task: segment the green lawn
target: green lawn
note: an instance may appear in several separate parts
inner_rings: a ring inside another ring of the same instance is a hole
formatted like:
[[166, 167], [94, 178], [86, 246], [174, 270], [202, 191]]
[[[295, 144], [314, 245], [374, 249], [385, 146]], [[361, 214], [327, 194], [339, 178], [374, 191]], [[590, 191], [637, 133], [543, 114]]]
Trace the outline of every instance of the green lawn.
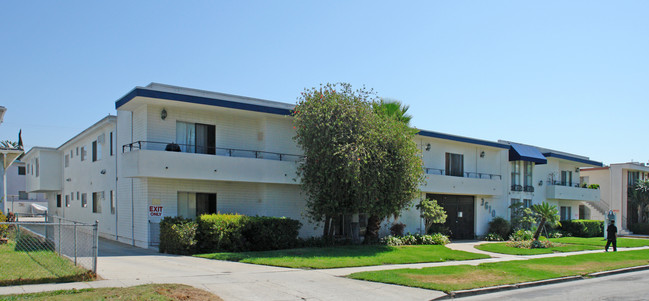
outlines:
[[24, 251], [15, 251], [16, 243], [10, 240], [8, 244], [0, 245], [0, 286], [4, 286], [24, 284], [60, 282], [84, 281], [93, 279], [93, 276], [86, 270], [76, 266], [68, 260], [60, 257], [55, 252], [44, 250], [32, 251], [28, 252]]
[[461, 251], [452, 250], [443, 246], [435, 245], [402, 246], [396, 247], [377, 245], [355, 245], [353, 246], [345, 246], [318, 248], [305, 248], [257, 252], [223, 253], [216, 253], [196, 255], [205, 258], [284, 267], [299, 268], [311, 268], [318, 269], [396, 264], [430, 262], [439, 262], [453, 260], [464, 260], [489, 258], [489, 256]]
[[208, 292], [185, 285], [173, 284], [150, 284], [124, 288], [106, 288], [58, 291], [28, 294], [0, 296], [0, 300], [5, 300], [9, 301], [18, 300], [59, 300], [64, 301], [99, 300], [161, 300], [213, 300], [218, 301], [223, 299]]
[[[564, 237], [562, 238], [549, 239], [553, 242], [568, 244], [575, 244], [605, 247], [607, 240], [601, 237], [584, 238], [578, 237]], [[649, 239], [622, 238], [617, 238], [617, 247], [636, 247], [649, 246]]]
[[531, 255], [546, 254], [558, 252], [570, 252], [588, 250], [601, 249], [597, 246], [587, 245], [582, 245], [564, 244], [560, 246], [549, 248], [526, 249], [526, 248], [509, 247], [505, 241], [501, 243], [493, 243], [483, 244], [475, 246], [475, 248], [484, 251], [504, 254], [517, 255]]
[[404, 269], [355, 273], [348, 276], [349, 278], [403, 285], [445, 291], [445, 292], [483, 287], [517, 283], [568, 276], [581, 275], [602, 271], [649, 264], [649, 249], [633, 251], [585, 254], [563, 257], [541, 258], [527, 260], [491, 263], [484, 263], [477, 266], [462, 265], [416, 269]]

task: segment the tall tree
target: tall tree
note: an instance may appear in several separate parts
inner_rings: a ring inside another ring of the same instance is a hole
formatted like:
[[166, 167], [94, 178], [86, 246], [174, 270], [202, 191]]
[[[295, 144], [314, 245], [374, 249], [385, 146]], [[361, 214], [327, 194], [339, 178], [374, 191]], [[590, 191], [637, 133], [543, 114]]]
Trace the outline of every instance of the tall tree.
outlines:
[[304, 150], [305, 159], [300, 162], [298, 172], [302, 182], [302, 187], [307, 195], [307, 214], [312, 221], [324, 222], [324, 235], [331, 235], [329, 224], [332, 217], [346, 213], [367, 213], [370, 217], [365, 241], [371, 241], [377, 238], [377, 229], [383, 219], [400, 211], [411, 204], [416, 195], [422, 176], [421, 163], [413, 137], [415, 132], [402, 122], [375, 113], [373, 103], [378, 100], [372, 90], [363, 89], [353, 90], [349, 84], [323, 84], [318, 88], [306, 89], [299, 99], [293, 116], [296, 130], [295, 142]]
[[629, 196], [630, 203], [638, 209], [638, 215], [639, 219], [638, 222], [646, 222], [649, 218], [649, 180], [638, 180], [632, 190], [630, 190]]
[[532, 210], [538, 217], [540, 219], [538, 227], [534, 235], [533, 239], [537, 241], [543, 228], [546, 223], [551, 223], [549, 224], [555, 225], [559, 223], [560, 216], [559, 216], [557, 208], [555, 205], [549, 205], [546, 201], [541, 204], [536, 204], [532, 206]]

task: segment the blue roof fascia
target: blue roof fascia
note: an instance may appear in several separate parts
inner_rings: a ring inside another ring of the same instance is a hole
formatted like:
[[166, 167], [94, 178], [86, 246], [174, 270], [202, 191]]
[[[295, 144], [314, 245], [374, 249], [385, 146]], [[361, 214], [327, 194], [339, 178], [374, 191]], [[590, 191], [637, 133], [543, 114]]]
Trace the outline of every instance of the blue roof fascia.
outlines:
[[115, 106], [117, 110], [135, 97], [146, 97], [164, 99], [190, 103], [207, 105], [223, 107], [250, 111], [267, 113], [281, 115], [291, 115], [293, 110], [272, 107], [260, 105], [243, 103], [219, 99], [182, 94], [151, 90], [137, 87], [123, 97], [116, 101]]
[[524, 161], [533, 162], [537, 164], [547, 164], [547, 159], [543, 155], [537, 148], [532, 146], [524, 145], [513, 143], [510, 144], [511, 147], [509, 151], [509, 161], [517, 161], [519, 160]]
[[506, 149], [509, 149], [509, 145], [495, 142], [481, 140], [470, 138], [457, 136], [446, 134], [436, 132], [432, 132], [423, 130], [419, 130], [418, 135], [429, 137], [442, 139], [455, 141], [474, 144]]
[[604, 163], [595, 161], [574, 157], [570, 156], [551, 152], [547, 152], [542, 154], [547, 157], [553, 157], [555, 158], [568, 160], [595, 166], [602, 167]]

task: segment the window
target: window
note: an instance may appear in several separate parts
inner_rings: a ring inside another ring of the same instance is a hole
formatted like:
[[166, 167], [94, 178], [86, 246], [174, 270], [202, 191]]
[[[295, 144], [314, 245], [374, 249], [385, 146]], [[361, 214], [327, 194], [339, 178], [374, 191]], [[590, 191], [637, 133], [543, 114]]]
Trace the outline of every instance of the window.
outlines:
[[524, 185], [527, 186], [533, 186], [533, 168], [534, 164], [531, 162], [524, 161]]
[[628, 171], [627, 173], [628, 175], [628, 186], [635, 186], [636, 182], [640, 179], [640, 172], [635, 171], [637, 172]]
[[28, 194], [26, 191], [19, 191], [19, 200], [27, 200], [29, 199]]
[[76, 195], [76, 199], [79, 200], [80, 198], [80, 194], [77, 190]]
[[81, 207], [87, 207], [87, 195], [86, 193], [82, 193], [81, 196]]
[[563, 206], [561, 206], [560, 209], [560, 217], [562, 221], [569, 220], [571, 220], [571, 207]]
[[561, 185], [566, 186], [572, 186], [572, 171], [561, 171]]
[[109, 195], [110, 199], [110, 206], [111, 214], [113, 214], [114, 215], [116, 210], [115, 195], [113, 190], [111, 190]]
[[62, 198], [61, 194], [57, 194], [56, 201], [56, 206], [57, 208], [61, 208], [62, 204]]
[[18, 175], [24, 175], [26, 174], [26, 170], [25, 166], [18, 166]]
[[39, 177], [39, 158], [36, 158], [35, 161], [35, 177]]
[[[100, 146], [101, 145], [96, 142], [98, 141], [93, 141], [92, 144], [92, 161], [94, 162], [99, 160], [101, 155], [99, 150], [98, 149]], [[99, 158], [98, 156], [99, 154]]]
[[463, 177], [464, 176], [463, 165], [463, 155], [461, 154], [446, 153], [446, 172], [445, 170], [446, 175]]
[[103, 198], [104, 200], [104, 193], [103, 191], [101, 192], [94, 192], [92, 195], [92, 202], [93, 200], [92, 207], [92, 212], [95, 213], [101, 213], [101, 202]]
[[74, 193], [72, 193], [74, 192], [70, 193], [70, 199], [73, 200], [74, 200]]
[[177, 216], [182, 216], [186, 218], [195, 218], [198, 216], [205, 214], [211, 214], [217, 212], [217, 195], [213, 193], [198, 193], [182, 192], [178, 192], [178, 212]]
[[211, 154], [215, 154], [215, 126], [204, 124], [182, 122], [178, 121], [176, 129], [176, 141], [180, 146], [182, 152], [196, 153]]
[[64, 166], [65, 168], [69, 167], [69, 163], [70, 159], [68, 155], [66, 153], [64, 160]]
[[76, 155], [79, 156], [79, 147], [76, 147]]
[[70, 158], [71, 158], [75, 157], [73, 155], [73, 150], [70, 150]]
[[513, 161], [515, 162], [512, 162], [511, 181], [511, 185], [520, 185], [520, 166], [518, 161]]
[[85, 147], [81, 147], [81, 161], [84, 161], [87, 154], [86, 155]]
[[109, 143], [110, 150], [109, 153], [110, 151], [110, 156], [113, 156], [114, 155], [113, 148], [113, 132], [110, 132], [109, 137], [110, 142]]
[[531, 208], [532, 206], [532, 200], [530, 199], [524, 199], [523, 202], [524, 208]]
[[65, 205], [66, 207], [70, 207], [70, 199], [68, 195], [66, 195], [65, 198]]
[[30, 166], [32, 165], [28, 164], [27, 165], [27, 170], [28, 174], [31, 174], [30, 170]]

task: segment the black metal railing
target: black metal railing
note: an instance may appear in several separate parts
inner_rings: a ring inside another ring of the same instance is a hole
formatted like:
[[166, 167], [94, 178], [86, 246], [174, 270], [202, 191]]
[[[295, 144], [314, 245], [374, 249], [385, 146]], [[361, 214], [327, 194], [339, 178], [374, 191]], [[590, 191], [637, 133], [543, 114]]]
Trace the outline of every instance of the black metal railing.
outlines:
[[511, 185], [511, 191], [523, 191], [523, 186], [519, 185], [514, 184], [516, 185]]
[[252, 158], [261, 159], [296, 162], [303, 158], [305, 156], [300, 155], [272, 152], [255, 150], [215, 147], [209, 147], [192, 144], [182, 144], [148, 141], [138, 141], [123, 145], [122, 152], [129, 152], [139, 150], [148, 150], [165, 151], [191, 153], [215, 155], [234, 157]]
[[585, 188], [587, 187], [582, 187], [580, 183], [578, 182], [560, 181], [560, 180], [558, 181], [548, 181], [547, 184], [550, 185], [559, 186], [574, 187], [581, 188]]
[[[466, 178], [487, 179], [498, 179], [498, 180], [502, 179], [500, 175], [487, 173], [469, 172], [463, 172], [462, 175]], [[445, 170], [445, 169], [432, 168], [424, 167], [424, 170], [425, 174], [442, 175], [446, 175]]]
[[530, 185], [525, 185], [523, 189], [526, 192], [534, 192], [534, 187]]

